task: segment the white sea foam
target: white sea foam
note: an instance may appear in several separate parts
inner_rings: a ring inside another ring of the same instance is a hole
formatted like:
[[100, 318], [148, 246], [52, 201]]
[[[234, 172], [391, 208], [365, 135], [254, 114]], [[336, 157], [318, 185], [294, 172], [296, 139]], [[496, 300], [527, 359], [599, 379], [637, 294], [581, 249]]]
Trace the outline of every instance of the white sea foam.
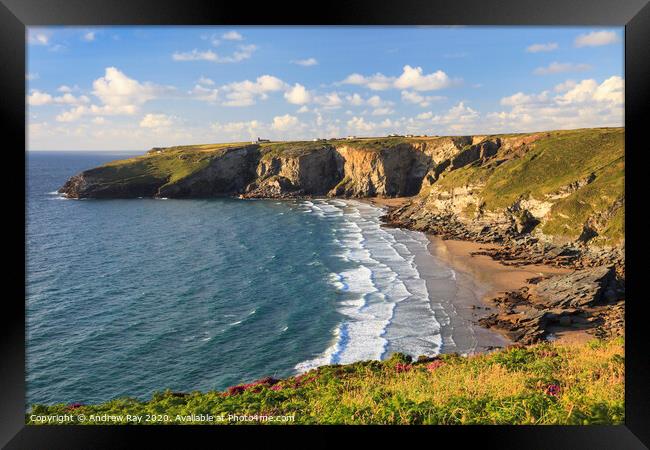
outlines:
[[361, 202], [334, 200], [315, 200], [313, 209], [317, 209], [326, 218], [336, 215], [343, 216], [344, 222], [337, 227], [334, 240], [341, 247], [340, 258], [352, 263], [353, 267], [330, 275], [330, 283], [342, 294], [337, 306], [344, 319], [333, 332], [333, 342], [324, 353], [315, 358], [298, 364], [296, 370], [303, 372], [320, 365], [351, 362], [370, 359], [381, 359], [387, 356], [388, 351], [400, 351], [414, 356], [438, 354], [442, 342], [440, 326], [432, 309], [425, 281], [420, 277], [415, 263], [413, 249], [427, 250], [428, 241], [422, 233], [381, 227], [379, 218], [384, 211]]

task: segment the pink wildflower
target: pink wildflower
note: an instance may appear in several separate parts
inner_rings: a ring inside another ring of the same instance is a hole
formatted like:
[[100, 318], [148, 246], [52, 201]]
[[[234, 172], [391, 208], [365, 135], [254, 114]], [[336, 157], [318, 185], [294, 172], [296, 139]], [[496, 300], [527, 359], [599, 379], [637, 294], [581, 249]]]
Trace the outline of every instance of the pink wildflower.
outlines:
[[433, 372], [440, 367], [444, 365], [444, 362], [440, 360], [435, 360], [426, 366], [427, 370], [431, 372]]
[[396, 369], [397, 373], [407, 372], [411, 370], [412, 366], [412, 364], [407, 364], [399, 363], [396, 365]]
[[554, 384], [551, 384], [547, 386], [546, 391], [545, 391], [547, 395], [553, 396], [555, 397], [559, 396], [560, 391], [560, 387], [558, 385]]

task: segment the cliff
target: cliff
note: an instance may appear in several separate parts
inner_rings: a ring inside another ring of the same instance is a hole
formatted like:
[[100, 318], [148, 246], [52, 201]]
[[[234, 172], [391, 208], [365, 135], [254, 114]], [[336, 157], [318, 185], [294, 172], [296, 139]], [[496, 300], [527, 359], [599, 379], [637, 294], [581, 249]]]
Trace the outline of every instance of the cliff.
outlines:
[[463, 239], [502, 243], [512, 239], [527, 238], [526, 243], [561, 245], [573, 244], [597, 247], [622, 247], [624, 243], [624, 130], [620, 128], [600, 128], [525, 134], [450, 137], [382, 138], [250, 144], [222, 144], [156, 148], [139, 157], [116, 161], [71, 177], [59, 191], [70, 198], [120, 198], [157, 197], [178, 198], [232, 196], [247, 198], [285, 198], [307, 196], [372, 197], [413, 197], [409, 203], [388, 215], [387, 220], [397, 225]]

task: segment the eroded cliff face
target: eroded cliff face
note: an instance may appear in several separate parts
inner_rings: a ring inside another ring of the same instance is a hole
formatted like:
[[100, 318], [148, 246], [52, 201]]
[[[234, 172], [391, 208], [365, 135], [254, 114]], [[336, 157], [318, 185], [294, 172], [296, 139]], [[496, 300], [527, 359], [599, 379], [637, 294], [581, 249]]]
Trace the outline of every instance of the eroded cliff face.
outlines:
[[374, 138], [309, 142], [284, 142], [242, 145], [208, 145], [153, 149], [144, 156], [111, 163], [71, 177], [59, 191], [72, 198], [191, 197], [240, 196], [244, 198], [292, 198], [304, 196], [361, 197], [413, 197], [405, 206], [390, 213], [389, 220], [402, 226], [452, 237], [490, 242], [501, 242], [512, 237], [529, 237], [544, 243], [562, 244], [571, 242], [618, 246], [624, 242], [624, 176], [623, 129], [608, 128], [511, 135], [416, 138]]
[[419, 193], [425, 176], [436, 177], [435, 170], [439, 164], [462, 152], [462, 145], [471, 143], [472, 137], [435, 139], [430, 142], [378, 142], [332, 143], [293, 143], [262, 146], [254, 144], [238, 147], [223, 147], [212, 153], [202, 148], [184, 147], [165, 149], [153, 149], [142, 157], [116, 162], [83, 172], [71, 178], [59, 191], [71, 198], [94, 198], [165, 197], [170, 198], [211, 197], [223, 195], [239, 195], [249, 198], [283, 198], [301, 196], [382, 197], [411, 196]]
[[206, 167], [197, 171], [174, 182], [169, 182], [159, 187], [156, 197], [174, 198], [211, 197], [240, 192], [257, 177], [253, 168], [259, 158], [260, 152], [258, 146], [252, 145], [247, 147], [226, 149], [220, 157], [212, 159]]
[[417, 144], [400, 144], [392, 148], [386, 149], [369, 149], [362, 147], [339, 146], [335, 149], [343, 163], [342, 171], [344, 178], [327, 194], [331, 196], [358, 197], [366, 197], [381, 196], [385, 197], [410, 196], [418, 193], [424, 176], [432, 160], [422, 150], [422, 146]]
[[326, 145], [313, 148], [309, 151], [300, 151], [295, 155], [275, 154], [271, 153], [262, 155], [258, 162], [255, 170], [256, 178], [245, 189], [244, 197], [272, 198], [305, 195], [323, 196], [343, 178], [343, 170], [339, 155], [334, 147]]

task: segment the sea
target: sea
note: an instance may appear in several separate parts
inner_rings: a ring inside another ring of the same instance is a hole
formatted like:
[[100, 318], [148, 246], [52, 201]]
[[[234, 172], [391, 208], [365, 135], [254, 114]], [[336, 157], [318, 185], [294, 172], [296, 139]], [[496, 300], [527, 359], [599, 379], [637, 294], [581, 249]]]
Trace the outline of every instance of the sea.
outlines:
[[[55, 192], [70, 176], [109, 161], [134, 155], [112, 152], [27, 152], [26, 157], [26, 409], [34, 404], [97, 403], [120, 397], [147, 399], [156, 391], [170, 390], [183, 392], [217, 390], [270, 375], [281, 379], [323, 365], [386, 358], [395, 351], [417, 356], [456, 350], [450, 327], [450, 300], [456, 290], [455, 271], [431, 256], [424, 233], [381, 226], [382, 209], [357, 200], [325, 199], [300, 200], [180, 199], [70, 200]], [[436, 295], [429, 293], [434, 282]]]

